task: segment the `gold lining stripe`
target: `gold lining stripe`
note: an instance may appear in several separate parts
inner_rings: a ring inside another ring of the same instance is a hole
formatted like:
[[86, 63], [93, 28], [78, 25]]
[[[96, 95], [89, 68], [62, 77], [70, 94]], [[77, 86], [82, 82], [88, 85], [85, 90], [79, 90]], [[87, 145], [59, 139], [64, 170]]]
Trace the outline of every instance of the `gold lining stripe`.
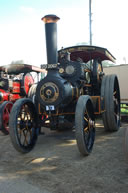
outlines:
[[91, 84], [85, 84], [85, 86], [89, 87], [93, 87], [92, 86]]
[[88, 72], [92, 72], [90, 70], [86, 69], [83, 71]]

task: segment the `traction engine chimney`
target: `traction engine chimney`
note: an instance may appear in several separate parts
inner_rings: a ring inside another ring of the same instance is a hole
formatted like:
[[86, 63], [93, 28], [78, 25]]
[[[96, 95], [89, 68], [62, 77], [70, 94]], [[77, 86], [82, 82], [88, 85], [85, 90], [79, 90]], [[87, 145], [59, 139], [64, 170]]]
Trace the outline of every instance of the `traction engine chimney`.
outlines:
[[53, 65], [58, 63], [58, 59], [57, 44], [57, 24], [56, 24], [57, 22], [60, 18], [55, 15], [47, 15], [43, 17], [42, 20], [43, 20], [45, 24], [45, 28], [46, 42], [47, 58], [47, 64], [49, 65], [48, 67], [49, 69], [51, 65], [48, 64], [53, 64]]

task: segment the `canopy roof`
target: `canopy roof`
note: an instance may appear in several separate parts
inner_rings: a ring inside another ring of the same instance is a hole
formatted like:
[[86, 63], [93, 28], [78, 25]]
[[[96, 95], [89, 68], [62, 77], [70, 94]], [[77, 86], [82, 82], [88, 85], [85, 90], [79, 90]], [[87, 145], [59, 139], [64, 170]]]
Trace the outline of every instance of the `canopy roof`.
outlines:
[[17, 75], [21, 73], [36, 72], [45, 72], [45, 70], [35, 66], [26, 64], [12, 64], [8, 65], [2, 66], [0, 68], [0, 71], [2, 71], [8, 74], [12, 74]]
[[87, 63], [89, 60], [94, 59], [99, 59], [100, 61], [107, 60], [111, 61], [115, 63], [115, 59], [116, 60], [114, 56], [105, 48], [95, 46], [81, 45], [79, 46], [69, 47], [62, 49], [58, 51], [59, 57], [64, 52], [69, 52], [71, 54], [70, 57], [72, 61], [77, 61], [78, 58], [80, 58], [84, 61], [83, 62]]

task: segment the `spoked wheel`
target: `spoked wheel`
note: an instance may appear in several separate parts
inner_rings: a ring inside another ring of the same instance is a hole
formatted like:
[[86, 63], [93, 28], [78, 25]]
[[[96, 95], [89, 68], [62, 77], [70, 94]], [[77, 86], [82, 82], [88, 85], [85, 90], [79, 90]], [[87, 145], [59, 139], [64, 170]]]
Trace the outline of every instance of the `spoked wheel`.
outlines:
[[4, 101], [0, 106], [0, 129], [5, 135], [9, 134], [9, 120], [10, 114], [13, 104], [13, 103], [8, 101]]
[[75, 117], [75, 123], [76, 135], [77, 145], [80, 152], [83, 156], [86, 156], [90, 154], [92, 150], [95, 138], [95, 122], [93, 106], [92, 102], [90, 97], [86, 95], [83, 95], [79, 97], [76, 108]]
[[10, 116], [9, 124], [10, 130], [10, 136], [12, 143], [16, 150], [22, 153], [27, 153], [32, 150], [36, 143], [38, 134], [37, 124], [36, 123], [37, 119], [36, 118], [37, 116], [34, 104], [32, 102], [30, 99], [18, 99], [13, 106]]
[[104, 104], [105, 110], [103, 114], [103, 119], [104, 127], [106, 131], [117, 131], [119, 129], [120, 125], [120, 93], [118, 80], [117, 76], [113, 74], [113, 75], [104, 76], [102, 81], [101, 90], [101, 97], [105, 98], [104, 99]]

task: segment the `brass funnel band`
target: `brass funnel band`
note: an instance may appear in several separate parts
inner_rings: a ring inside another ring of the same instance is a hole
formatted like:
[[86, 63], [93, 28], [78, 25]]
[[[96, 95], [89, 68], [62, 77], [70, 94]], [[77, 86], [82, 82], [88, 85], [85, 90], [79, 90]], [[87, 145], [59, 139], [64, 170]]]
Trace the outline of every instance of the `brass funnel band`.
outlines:
[[45, 24], [46, 23], [56, 23], [60, 18], [55, 15], [48, 15], [44, 16], [41, 20], [43, 20]]

